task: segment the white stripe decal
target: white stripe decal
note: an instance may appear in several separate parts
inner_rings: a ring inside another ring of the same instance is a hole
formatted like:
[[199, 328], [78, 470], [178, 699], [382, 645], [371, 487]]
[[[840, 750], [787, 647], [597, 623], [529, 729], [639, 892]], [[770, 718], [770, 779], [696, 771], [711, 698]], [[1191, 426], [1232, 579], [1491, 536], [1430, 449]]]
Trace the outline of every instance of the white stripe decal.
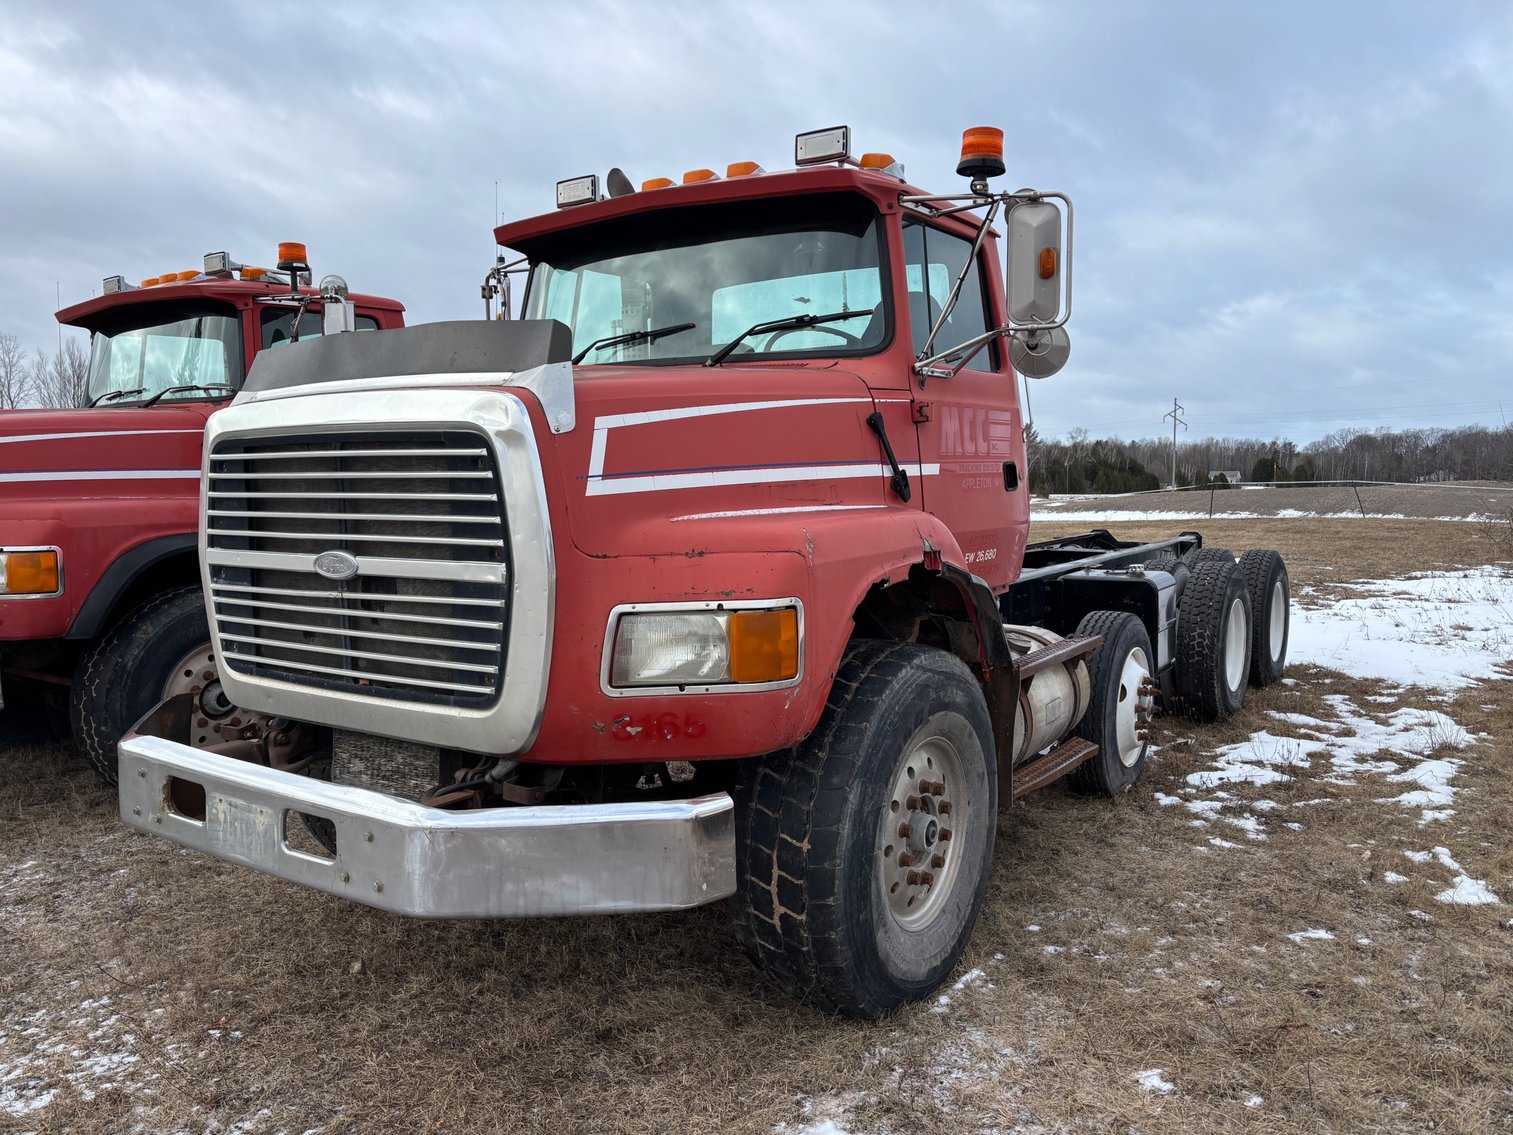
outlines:
[[847, 404], [873, 404], [871, 397], [839, 397], [815, 399], [793, 399], [694, 406], [599, 417], [595, 419], [586, 492], [587, 496], [612, 495], [728, 485], [769, 483], [774, 484], [804, 480], [841, 479], [881, 475], [881, 465], [842, 465], [818, 467], [749, 468], [681, 473], [668, 473], [604, 477], [608, 433], [611, 429], [708, 416], [784, 408]]
[[877, 504], [843, 505], [839, 504], [816, 504], [810, 505], [725, 511], [683, 515], [669, 518], [671, 522], [751, 516], [764, 516], [829, 511], [864, 510], [882, 509], [888, 506]]
[[612, 415], [595, 419], [595, 430], [654, 423], [696, 417], [800, 406], [812, 406], [859, 403], [871, 403], [871, 398], [849, 397], [821, 399], [798, 399], [685, 407], [620, 415]]
[[201, 470], [195, 469], [144, 470], [50, 471], [0, 474], [0, 483], [23, 482], [99, 481], [139, 480], [199, 479]]
[[203, 429], [153, 429], [120, 431], [114, 430], [89, 431], [0, 437], [0, 444], [31, 442], [100, 437], [118, 437], [175, 434], [203, 434]]
[[[766, 484], [776, 485], [798, 481], [816, 481], [881, 477], [891, 475], [891, 467], [877, 464], [866, 464], [751, 468], [619, 477], [609, 480], [589, 481], [586, 495], [615, 495], [737, 485]], [[939, 475], [940, 464], [901, 463], [909, 472], [918, 476]]]

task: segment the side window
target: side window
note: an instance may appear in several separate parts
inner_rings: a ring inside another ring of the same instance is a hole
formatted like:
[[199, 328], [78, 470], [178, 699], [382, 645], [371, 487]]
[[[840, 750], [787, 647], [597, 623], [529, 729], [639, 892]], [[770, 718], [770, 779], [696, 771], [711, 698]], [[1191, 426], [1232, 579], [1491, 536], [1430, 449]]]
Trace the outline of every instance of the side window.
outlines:
[[[905, 265], [913, 346], [916, 356], [923, 352], [931, 329], [939, 318], [952, 287], [971, 253], [971, 241], [913, 221], [906, 221], [904, 231]], [[984, 286], [980, 264], [966, 274], [957, 304], [931, 345], [931, 353], [936, 354], [988, 331]], [[996, 349], [993, 361], [987, 365], [996, 366]]]
[[[261, 324], [260, 349], [265, 349], [286, 344], [294, 339], [295, 311], [286, 309], [271, 309], [263, 312]], [[299, 340], [321, 336], [324, 329], [320, 312], [306, 310], [299, 322]], [[357, 315], [354, 322], [355, 330], [376, 330], [379, 324], [373, 316]]]

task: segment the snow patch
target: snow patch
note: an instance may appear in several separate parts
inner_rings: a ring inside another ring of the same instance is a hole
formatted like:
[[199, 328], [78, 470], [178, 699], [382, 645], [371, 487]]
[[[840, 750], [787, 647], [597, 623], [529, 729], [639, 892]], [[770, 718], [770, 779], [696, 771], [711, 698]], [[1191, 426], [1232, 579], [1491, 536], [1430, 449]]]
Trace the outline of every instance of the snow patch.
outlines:
[[1165, 1079], [1164, 1069], [1158, 1068], [1153, 1068], [1135, 1073], [1135, 1078], [1142, 1090], [1163, 1095], [1173, 1093], [1176, 1089], [1176, 1085]]
[[1291, 933], [1286, 936], [1295, 943], [1299, 943], [1309, 940], [1334, 940], [1335, 935], [1327, 930], [1314, 928]]

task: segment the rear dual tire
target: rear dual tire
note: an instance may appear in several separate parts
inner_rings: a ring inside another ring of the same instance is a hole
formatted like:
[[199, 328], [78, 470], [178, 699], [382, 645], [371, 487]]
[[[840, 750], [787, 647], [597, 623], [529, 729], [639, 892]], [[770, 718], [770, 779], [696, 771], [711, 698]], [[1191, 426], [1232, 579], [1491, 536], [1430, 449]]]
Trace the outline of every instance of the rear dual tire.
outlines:
[[1251, 602], [1244, 575], [1232, 555], [1211, 550], [1209, 554], [1192, 557], [1190, 578], [1178, 609], [1175, 684], [1183, 711], [1195, 722], [1206, 723], [1224, 719], [1236, 713], [1243, 703], [1251, 667]]

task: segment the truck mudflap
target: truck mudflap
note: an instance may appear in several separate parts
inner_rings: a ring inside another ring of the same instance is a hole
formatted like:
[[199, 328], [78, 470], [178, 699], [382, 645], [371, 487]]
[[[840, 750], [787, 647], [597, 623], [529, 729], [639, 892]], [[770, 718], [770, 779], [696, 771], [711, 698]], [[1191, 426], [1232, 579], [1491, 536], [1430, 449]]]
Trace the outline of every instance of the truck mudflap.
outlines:
[[[176, 697], [149, 713], [120, 743], [119, 813], [126, 824], [218, 858], [394, 913], [425, 918], [508, 918], [684, 909], [729, 897], [736, 889], [733, 800], [724, 792], [686, 800], [451, 811], [431, 808], [364, 789], [338, 785], [197, 749], [172, 738], [188, 723]], [[301, 833], [301, 814], [327, 819], [335, 827], [335, 853], [327, 855], [314, 843], [290, 844]]]

